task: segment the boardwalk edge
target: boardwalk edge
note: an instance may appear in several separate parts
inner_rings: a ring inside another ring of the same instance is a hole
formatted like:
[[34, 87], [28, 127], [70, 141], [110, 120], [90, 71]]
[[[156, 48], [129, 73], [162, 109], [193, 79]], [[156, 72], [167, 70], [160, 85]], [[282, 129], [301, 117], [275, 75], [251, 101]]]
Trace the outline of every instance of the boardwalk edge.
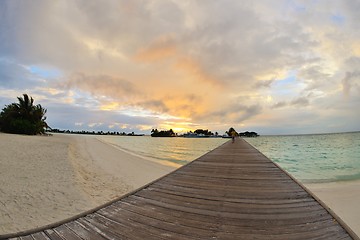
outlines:
[[282, 171], [288, 176], [302, 188], [308, 193], [325, 209], [348, 233], [354, 240], [360, 240], [359, 236], [340, 218], [333, 210], [329, 207], [318, 197], [309, 189], [302, 183], [299, 181], [289, 173], [283, 169], [280, 165], [273, 161], [265, 155], [259, 150], [255, 147], [246, 141], [244, 140], [245, 142], [251, 146], [259, 151], [263, 156], [267, 158], [272, 162]]

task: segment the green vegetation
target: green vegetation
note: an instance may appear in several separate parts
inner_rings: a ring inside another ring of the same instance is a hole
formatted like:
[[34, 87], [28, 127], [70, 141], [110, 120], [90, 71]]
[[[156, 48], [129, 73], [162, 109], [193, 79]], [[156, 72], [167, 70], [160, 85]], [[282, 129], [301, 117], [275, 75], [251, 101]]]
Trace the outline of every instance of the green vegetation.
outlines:
[[219, 137], [217, 131], [215, 134], [210, 131], [207, 128], [206, 130], [202, 129], [198, 129], [194, 131], [195, 132], [190, 131], [182, 135], [181, 136], [189, 138], [200, 138], [215, 137]]
[[255, 132], [251, 132], [247, 131], [245, 132], [241, 132], [239, 135], [242, 137], [258, 137], [259, 135]]
[[175, 137], [176, 135], [173, 131], [172, 129], [171, 129], [167, 131], [165, 130], [159, 131], [156, 129], [152, 129], [151, 134], [152, 137]]
[[198, 129], [193, 132], [197, 134], [202, 134], [206, 136], [210, 136], [214, 135], [212, 132], [206, 129], [207, 130], [200, 129]]
[[43, 134], [46, 128], [49, 128], [45, 121], [46, 119], [45, 115], [47, 110], [43, 108], [40, 104], [36, 105], [33, 104], [34, 102], [33, 98], [28, 96], [27, 94], [23, 94], [23, 97], [18, 97], [18, 103], [13, 103], [5, 106], [2, 110], [0, 114], [0, 131], [7, 133], [24, 134], [30, 135]]
[[95, 131], [75, 130], [64, 130], [56, 129], [52, 129], [47, 132], [57, 133], [72, 134], [93, 135], [109, 135], [126, 136], [144, 136], [144, 134], [137, 134], [133, 132], [129, 133], [122, 132], [118, 132], [112, 131], [114, 132], [106, 131], [108, 132], [99, 131], [95, 132]]
[[250, 131], [242, 132], [238, 133], [232, 126], [227, 132], [226, 130], [226, 134], [229, 136], [232, 136], [232, 132], [236, 132], [235, 133], [236, 136], [245, 137], [257, 137], [259, 136], [258, 133], [254, 132], [248, 132]]

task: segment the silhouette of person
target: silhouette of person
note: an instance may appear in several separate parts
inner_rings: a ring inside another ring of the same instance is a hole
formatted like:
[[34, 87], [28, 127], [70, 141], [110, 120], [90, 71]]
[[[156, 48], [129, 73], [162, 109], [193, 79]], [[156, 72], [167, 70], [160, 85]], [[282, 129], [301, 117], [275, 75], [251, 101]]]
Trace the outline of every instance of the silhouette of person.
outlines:
[[232, 131], [231, 134], [232, 139], [232, 143], [236, 142], [235, 141], [236, 132], [234, 131]]

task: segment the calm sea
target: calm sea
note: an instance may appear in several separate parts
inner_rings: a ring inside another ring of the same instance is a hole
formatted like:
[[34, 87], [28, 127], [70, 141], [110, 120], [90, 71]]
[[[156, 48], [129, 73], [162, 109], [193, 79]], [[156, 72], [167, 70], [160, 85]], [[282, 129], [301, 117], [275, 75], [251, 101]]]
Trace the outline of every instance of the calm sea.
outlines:
[[[268, 157], [299, 180], [303, 182], [326, 182], [350, 180], [360, 180], [360, 132], [352, 133], [282, 136], [261, 136], [257, 138], [247, 138], [246, 140]], [[129, 152], [161, 162], [168, 162], [183, 165], [193, 160], [219, 146], [228, 140], [227, 139], [215, 138], [152, 138], [147, 136], [141, 137], [130, 137], [100, 136], [101, 139]]]
[[272, 160], [278, 164], [296, 178], [303, 182], [315, 182], [313, 183], [324, 182], [342, 181], [353, 180], [360, 180], [360, 131], [353, 133], [320, 134], [312, 135], [280, 136], [263, 136], [256, 138], [251, 138], [245, 139], [251, 144]]
[[133, 137], [125, 136], [100, 136], [99, 138], [120, 148], [134, 154], [160, 161], [161, 163], [166, 162], [174, 163], [180, 166], [185, 164], [197, 158], [214, 149], [227, 141], [227, 139], [217, 138], [184, 138], [180, 137], [172, 138], [155, 138], [148, 136]]

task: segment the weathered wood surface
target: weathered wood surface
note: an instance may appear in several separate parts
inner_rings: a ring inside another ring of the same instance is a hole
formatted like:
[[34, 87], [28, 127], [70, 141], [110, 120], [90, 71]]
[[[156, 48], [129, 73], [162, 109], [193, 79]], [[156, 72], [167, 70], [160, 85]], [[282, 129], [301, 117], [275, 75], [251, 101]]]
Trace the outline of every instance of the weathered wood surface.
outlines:
[[27, 236], [15, 236], [14, 239], [30, 239], [35, 240], [58, 239], [165, 239], [292, 239], [352, 239], [348, 233], [325, 208], [297, 183], [267, 158], [244, 141], [239, 139], [233, 144], [229, 142], [176, 171], [153, 183], [103, 208], [69, 222], [33, 233], [29, 232]]

